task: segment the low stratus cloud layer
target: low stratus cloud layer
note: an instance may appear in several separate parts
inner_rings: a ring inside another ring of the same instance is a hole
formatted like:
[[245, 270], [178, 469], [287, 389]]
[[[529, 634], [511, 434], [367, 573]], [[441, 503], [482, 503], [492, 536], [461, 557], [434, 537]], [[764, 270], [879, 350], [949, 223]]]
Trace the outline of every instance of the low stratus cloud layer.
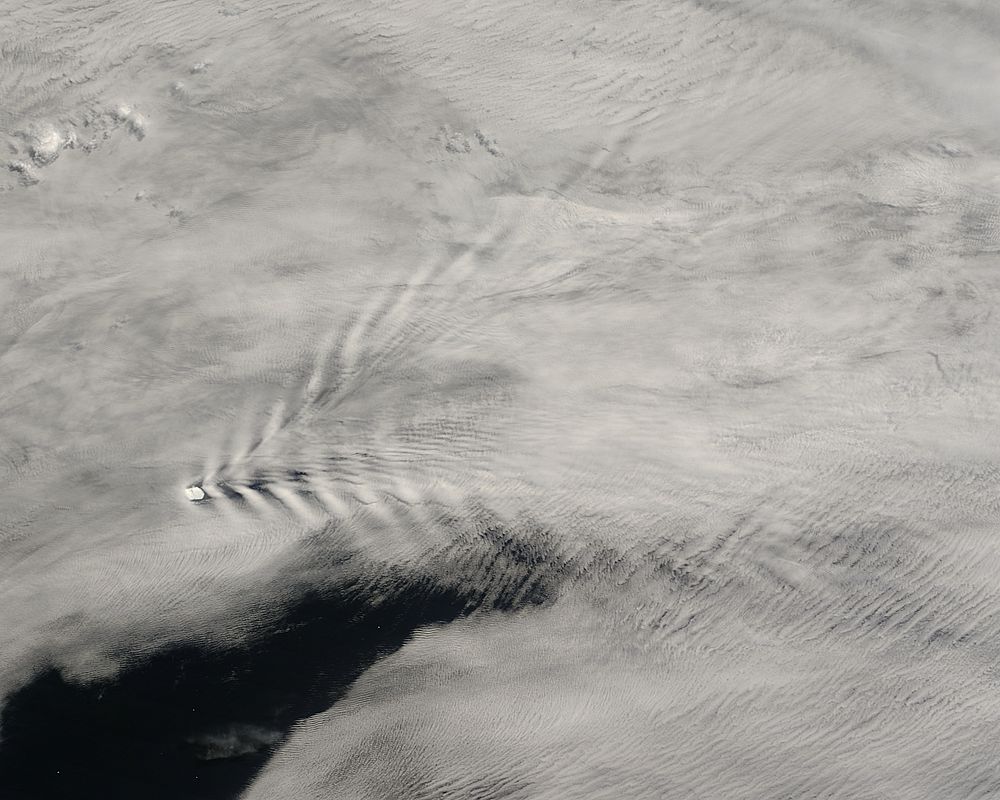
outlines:
[[[996, 664], [1000, 639], [997, 298], [1000, 245], [1000, 13], [983, 3], [710, 2], [344, 3], [10, 4], [0, 59], [0, 125], [10, 156], [0, 201], [0, 690], [6, 696], [46, 663], [80, 679], [113, 676], [123, 662], [175, 642], [236, 640], [246, 602], [262, 603], [302, 540], [326, 529], [379, 562], [429, 565], [482, 510], [540, 536], [553, 556], [576, 565], [554, 604], [518, 615], [429, 628], [362, 676], [342, 703], [301, 723], [248, 793], [248, 797], [707, 798], [986, 798], [1000, 793]], [[213, 475], [237, 484], [251, 473], [275, 481], [269, 501], [189, 503], [183, 488]], [[289, 469], [314, 475], [323, 503], [304, 506], [282, 482]], [[235, 732], [217, 747], [244, 747]]]

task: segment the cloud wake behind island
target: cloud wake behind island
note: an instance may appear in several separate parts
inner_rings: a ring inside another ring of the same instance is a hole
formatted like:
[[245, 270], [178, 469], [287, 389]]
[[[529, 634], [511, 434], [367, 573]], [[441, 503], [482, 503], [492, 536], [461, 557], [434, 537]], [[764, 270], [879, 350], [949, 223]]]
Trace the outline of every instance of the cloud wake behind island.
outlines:
[[997, 295], [1000, 234], [1000, 13], [979, 2], [563, 2], [399, 2], [154, 4], [119, 0], [98, 6], [9, 4], [0, 50], [0, 436], [0, 796], [23, 800], [63, 797], [318, 798], [990, 798], [1000, 793], [996, 667], [1000, 639]]

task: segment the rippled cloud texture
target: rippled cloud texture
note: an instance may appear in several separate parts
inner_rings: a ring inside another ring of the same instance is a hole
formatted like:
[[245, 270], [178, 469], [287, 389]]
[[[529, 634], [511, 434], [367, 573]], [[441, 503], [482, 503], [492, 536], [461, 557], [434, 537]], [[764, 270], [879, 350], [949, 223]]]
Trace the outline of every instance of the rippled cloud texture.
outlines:
[[732, 1], [371, 2], [5, 2], [0, 49], [0, 521], [0, 798], [64, 798], [478, 798], [967, 800], [1000, 796], [1000, 633], [997, 303], [1000, 259], [1000, 8], [985, 2]]

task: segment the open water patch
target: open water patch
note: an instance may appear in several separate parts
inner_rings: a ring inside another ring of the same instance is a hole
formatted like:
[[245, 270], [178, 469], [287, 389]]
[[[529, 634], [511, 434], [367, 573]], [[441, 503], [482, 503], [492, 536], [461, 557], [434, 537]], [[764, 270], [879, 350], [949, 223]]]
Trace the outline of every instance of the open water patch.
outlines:
[[[63, 798], [224, 800], [239, 797], [298, 721], [330, 708], [370, 665], [399, 649], [419, 627], [447, 623], [476, 612], [510, 612], [546, 602], [553, 594], [547, 566], [523, 560], [508, 542], [495, 552], [490, 570], [469, 572], [459, 559], [452, 574], [412, 571], [399, 567], [368, 568], [347, 578], [314, 582], [275, 612], [256, 631], [232, 644], [182, 643], [125, 665], [114, 678], [84, 683], [69, 678], [56, 667], [47, 667], [7, 699], [0, 720], [0, 793], [8, 800], [55, 800]], [[492, 548], [497, 545], [486, 536], [481, 541]]]

